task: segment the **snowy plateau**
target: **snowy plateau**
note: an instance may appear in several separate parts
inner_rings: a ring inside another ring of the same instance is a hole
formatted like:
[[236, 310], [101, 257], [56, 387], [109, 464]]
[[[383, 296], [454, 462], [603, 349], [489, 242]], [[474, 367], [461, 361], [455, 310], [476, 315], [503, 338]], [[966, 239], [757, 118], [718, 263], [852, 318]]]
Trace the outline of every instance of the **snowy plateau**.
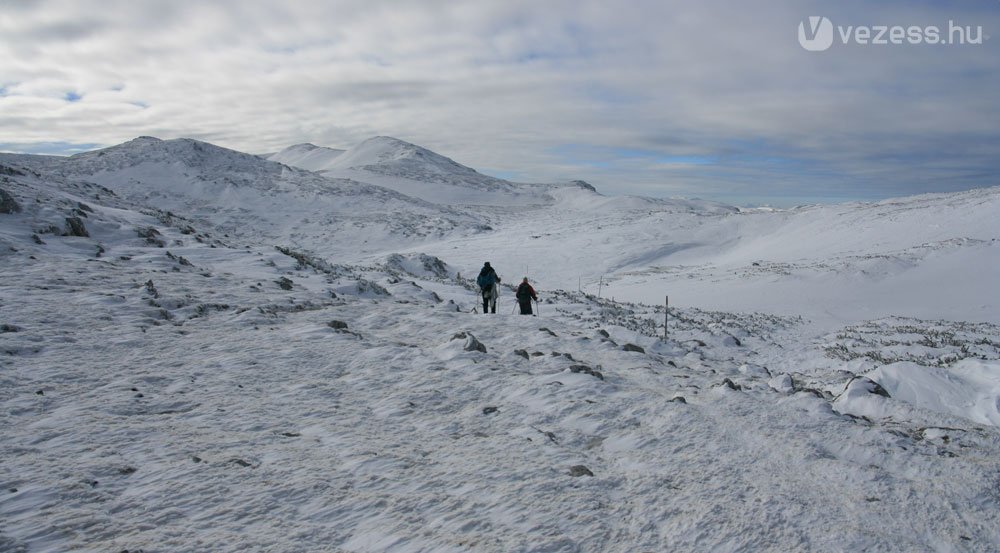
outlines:
[[[1000, 551], [1000, 187], [886, 200], [783, 209], [741, 208], [700, 200], [606, 196], [585, 182], [520, 184], [487, 176], [424, 148], [388, 137], [374, 137], [346, 151], [301, 144], [270, 155], [250, 155], [194, 140], [141, 137], [121, 145], [67, 157], [0, 154], [0, 548], [1, 552], [345, 552]], [[474, 278], [488, 260], [503, 278], [497, 314], [484, 316]], [[527, 275], [539, 293], [536, 316], [514, 315], [514, 286]]]

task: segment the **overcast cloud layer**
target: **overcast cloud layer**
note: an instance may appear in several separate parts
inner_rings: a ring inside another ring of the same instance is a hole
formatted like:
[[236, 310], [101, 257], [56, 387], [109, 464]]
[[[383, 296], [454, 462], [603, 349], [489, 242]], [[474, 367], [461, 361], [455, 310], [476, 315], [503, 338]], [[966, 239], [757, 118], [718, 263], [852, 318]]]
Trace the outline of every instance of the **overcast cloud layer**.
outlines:
[[[802, 2], [798, 1], [586, 2], [390, 2], [28, 1], [4, 0], [0, 14], [0, 150], [63, 154], [119, 143], [141, 135], [196, 138], [257, 154], [304, 142], [343, 148], [375, 135], [391, 135], [426, 147], [487, 173], [523, 181], [587, 179], [606, 192], [698, 196], [739, 201], [875, 198], [928, 191], [948, 191], [1000, 184], [1000, 82], [998, 56], [1000, 2]], [[807, 52], [797, 42], [798, 24], [810, 15], [824, 15], [836, 26], [919, 25], [982, 27], [982, 45], [866, 45], [834, 43], [826, 52]]]

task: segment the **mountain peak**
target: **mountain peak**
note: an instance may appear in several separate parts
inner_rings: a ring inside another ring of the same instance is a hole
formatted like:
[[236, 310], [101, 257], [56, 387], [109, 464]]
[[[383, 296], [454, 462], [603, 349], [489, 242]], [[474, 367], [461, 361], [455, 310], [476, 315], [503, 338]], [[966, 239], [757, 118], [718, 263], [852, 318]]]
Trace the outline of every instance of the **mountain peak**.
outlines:
[[147, 163], [181, 163], [191, 167], [230, 167], [235, 166], [254, 167], [261, 171], [269, 170], [261, 165], [267, 162], [251, 155], [194, 139], [186, 138], [163, 140], [148, 136], [141, 136], [132, 140], [115, 146], [74, 155], [69, 158], [75, 170], [86, 173], [115, 170]]

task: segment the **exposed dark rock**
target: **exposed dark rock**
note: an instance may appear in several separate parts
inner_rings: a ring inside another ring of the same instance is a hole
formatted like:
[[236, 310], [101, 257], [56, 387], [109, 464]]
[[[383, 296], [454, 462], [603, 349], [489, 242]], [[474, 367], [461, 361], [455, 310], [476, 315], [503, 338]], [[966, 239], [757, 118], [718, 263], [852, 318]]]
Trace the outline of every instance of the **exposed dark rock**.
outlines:
[[20, 205], [11, 194], [0, 188], [0, 214], [8, 214], [19, 213], [22, 209]]
[[15, 325], [9, 324], [0, 324], [0, 333], [12, 333], [22, 331], [21, 327]]
[[236, 458], [229, 460], [229, 463], [237, 465], [241, 467], [252, 467], [251, 463], [242, 459]]
[[557, 334], [545, 327], [541, 327], [543, 328], [539, 328], [539, 331], [548, 333], [549, 334], [554, 337], [557, 337]]
[[483, 408], [482, 413], [485, 415], [487, 415], [498, 412], [498, 408], [494, 406], [490, 406]]
[[539, 351], [534, 351], [536, 352], [532, 352], [531, 355], [533, 357], [538, 357], [546, 355], [544, 353]]
[[148, 294], [154, 298], [158, 298], [160, 297], [159, 293], [152, 280], [150, 278], [144, 285], [146, 290]]
[[464, 332], [458, 332], [450, 340], [465, 340], [464, 349], [466, 351], [478, 351], [483, 353], [487, 353], [487, 349], [482, 343], [478, 341], [475, 336], [470, 333]]
[[38, 245], [43, 245], [47, 244], [38, 236], [38, 234], [33, 233], [32, 236], [32, 240]]
[[599, 371], [595, 370], [588, 366], [580, 364], [576, 365], [569, 366], [569, 370], [574, 373], [581, 373], [588, 374], [597, 378], [603, 381], [604, 379], [603, 374]]
[[575, 465], [570, 468], [569, 474], [574, 477], [588, 476], [593, 477], [594, 475], [592, 471], [583, 465]]
[[686, 399], [682, 396], [678, 395], [669, 400], [671, 402], [675, 402], [685, 404], [687, 403]]
[[645, 353], [645, 349], [640, 346], [633, 344], [629, 343], [622, 346], [622, 350], [626, 351], [633, 352]]
[[870, 393], [888, 398], [891, 397], [887, 390], [886, 390], [878, 383], [865, 376], [856, 376], [850, 380], [845, 388], [845, 391], [850, 388], [857, 387], [862, 387]]
[[63, 234], [65, 236], [89, 237], [89, 233], [81, 219], [77, 217], [67, 217], [65, 220], [65, 230]]
[[161, 233], [156, 229], [152, 227], [141, 227], [136, 229], [137, 234], [140, 238], [144, 238], [147, 244], [153, 246], [161, 248], [165, 247], [165, 242], [160, 239]]
[[331, 328], [338, 330], [344, 330], [348, 329], [348, 324], [345, 322], [337, 320], [332, 320], [326, 324]]
[[130, 475], [136, 472], [137, 472], [138, 469], [134, 467], [128, 466], [119, 469], [119, 473], [122, 475]]
[[276, 281], [275, 281], [282, 290], [290, 291], [293, 287], [293, 281], [286, 277], [282, 277]]
[[514, 354], [522, 357], [527, 360], [528, 358], [529, 360], [529, 355], [527, 351], [522, 349], [514, 350]]
[[727, 335], [723, 340], [723, 345], [731, 347], [735, 346], [736, 347], [742, 346], [741, 341], [736, 337], [731, 335]]
[[742, 390], [742, 386], [733, 382], [730, 378], [725, 378], [721, 385], [729, 388], [738, 391]]
[[0, 165], [0, 174], [4, 175], [15, 176], [25, 176], [24, 172], [14, 168], [4, 165]]
[[606, 330], [602, 329], [598, 329], [597, 332], [599, 334], [605, 338], [610, 338], [610, 335]]

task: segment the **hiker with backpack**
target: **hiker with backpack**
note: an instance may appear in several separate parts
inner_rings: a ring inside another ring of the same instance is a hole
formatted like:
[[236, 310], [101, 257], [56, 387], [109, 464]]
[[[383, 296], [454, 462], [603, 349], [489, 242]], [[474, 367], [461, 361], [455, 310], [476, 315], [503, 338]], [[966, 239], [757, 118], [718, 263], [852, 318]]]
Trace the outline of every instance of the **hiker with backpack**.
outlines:
[[528, 281], [527, 277], [525, 277], [517, 289], [516, 295], [520, 308], [520, 315], [532, 315], [532, 308], [531, 304], [532, 300], [538, 301], [537, 295], [535, 291]]
[[496, 306], [498, 294], [498, 290], [497, 286], [501, 280], [488, 261], [486, 261], [477, 278], [477, 284], [480, 288], [483, 301], [483, 314], [489, 313], [490, 307], [494, 315], [496, 312]]

